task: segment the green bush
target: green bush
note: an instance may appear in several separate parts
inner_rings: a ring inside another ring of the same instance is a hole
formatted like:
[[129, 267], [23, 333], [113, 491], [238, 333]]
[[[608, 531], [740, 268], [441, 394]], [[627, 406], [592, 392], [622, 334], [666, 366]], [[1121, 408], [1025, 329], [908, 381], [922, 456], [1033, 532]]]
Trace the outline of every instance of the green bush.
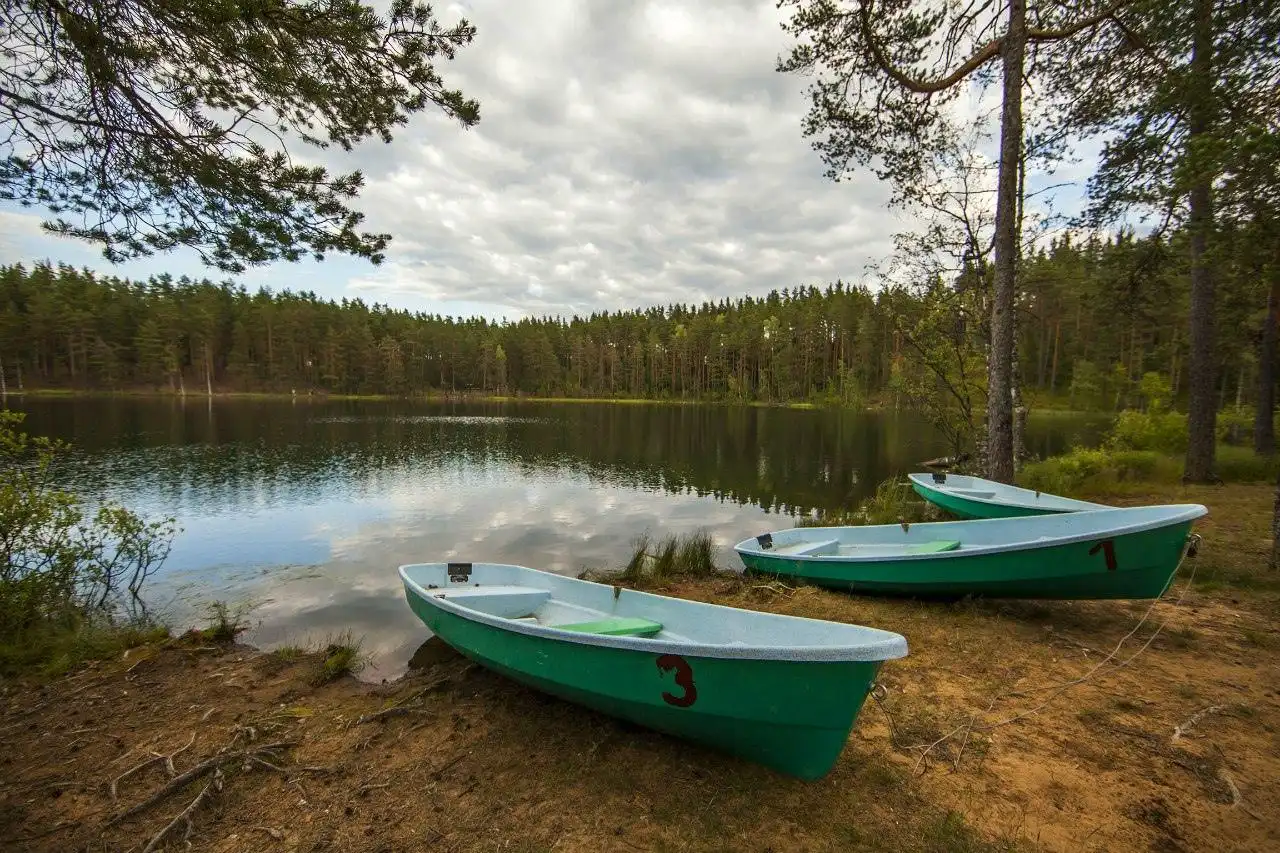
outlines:
[[[1023, 487], [1066, 496], [1076, 493], [1105, 491], [1122, 483], [1133, 482], [1174, 485], [1180, 483], [1184, 469], [1183, 456], [1144, 450], [1075, 449], [1065, 454], [1026, 464], [1019, 473], [1018, 481]], [[1224, 482], [1274, 481], [1280, 473], [1280, 456], [1264, 457], [1254, 454], [1250, 449], [1219, 444], [1216, 449], [1215, 470]]]
[[1188, 439], [1187, 416], [1181, 413], [1152, 410], [1144, 413], [1132, 410], [1121, 411], [1104, 444], [1110, 450], [1125, 450], [1152, 451], [1176, 454], [1186, 452]]
[[1251, 448], [1219, 444], [1216, 449], [1215, 460], [1216, 473], [1225, 482], [1242, 482], [1275, 481], [1280, 474], [1280, 456], [1260, 456], [1253, 452]]
[[1218, 442], [1229, 445], [1252, 446], [1255, 414], [1252, 410], [1234, 409], [1220, 411], [1216, 417], [1215, 429]]
[[54, 487], [53, 469], [58, 457], [68, 449], [64, 443], [28, 435], [19, 429], [24, 415], [0, 411], [0, 645], [7, 649], [22, 648], [28, 661], [50, 654], [69, 636], [84, 636], [91, 645], [98, 641], [92, 638], [118, 624], [146, 625], [151, 620], [140, 593], [145, 582], [167, 556], [175, 527], [172, 519], [148, 523], [122, 507], [108, 503], [91, 512], [81, 497]]

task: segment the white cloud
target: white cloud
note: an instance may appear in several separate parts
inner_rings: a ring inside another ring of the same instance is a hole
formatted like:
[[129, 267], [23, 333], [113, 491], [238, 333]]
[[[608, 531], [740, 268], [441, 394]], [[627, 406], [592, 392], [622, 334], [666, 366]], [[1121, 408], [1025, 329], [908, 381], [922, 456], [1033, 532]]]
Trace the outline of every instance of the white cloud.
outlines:
[[[387, 262], [381, 269], [347, 259], [255, 270], [242, 278], [251, 286], [290, 287], [454, 314], [470, 310], [510, 316], [570, 313], [756, 294], [798, 284], [861, 279], [866, 264], [890, 255], [892, 233], [908, 223], [886, 208], [888, 192], [869, 172], [838, 184], [823, 177], [824, 165], [801, 133], [806, 79], [775, 72], [776, 59], [791, 47], [774, 3], [739, 0], [601, 2], [566, 0], [526, 3], [475, 0], [436, 7], [447, 24], [461, 11], [479, 28], [474, 43], [440, 69], [446, 81], [481, 102], [481, 123], [467, 131], [436, 113], [419, 115], [388, 145], [371, 141], [352, 153], [300, 151], [339, 170], [362, 169], [368, 183], [358, 203], [369, 229], [393, 234]], [[146, 265], [220, 279], [181, 254]], [[57, 259], [71, 251], [66, 242], [44, 237], [39, 253]]]

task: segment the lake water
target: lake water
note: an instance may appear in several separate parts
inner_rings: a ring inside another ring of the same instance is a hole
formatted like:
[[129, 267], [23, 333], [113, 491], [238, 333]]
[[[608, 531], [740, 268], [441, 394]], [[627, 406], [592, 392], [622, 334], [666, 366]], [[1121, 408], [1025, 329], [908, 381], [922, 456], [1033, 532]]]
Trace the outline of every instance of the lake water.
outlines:
[[[27, 412], [26, 430], [72, 441], [75, 449], [64, 480], [95, 499], [110, 498], [148, 517], [174, 516], [181, 528], [149, 597], [180, 625], [211, 599], [255, 603], [248, 641], [262, 647], [317, 641], [347, 629], [360, 637], [373, 662], [363, 678], [396, 677], [428, 634], [405, 604], [395, 567], [403, 563], [449, 560], [516, 563], [567, 574], [624, 563], [637, 535], [706, 530], [715, 538], [723, 566], [740, 567], [730, 545], [762, 531], [791, 525], [802, 514], [853, 506], [886, 477], [919, 469], [919, 462], [946, 452], [941, 440], [924, 421], [905, 414], [739, 407], [571, 403], [452, 404], [181, 399], [9, 399], [10, 406]], [[1098, 419], [1057, 416], [1031, 420], [1028, 450], [1044, 456], [1097, 438]]]

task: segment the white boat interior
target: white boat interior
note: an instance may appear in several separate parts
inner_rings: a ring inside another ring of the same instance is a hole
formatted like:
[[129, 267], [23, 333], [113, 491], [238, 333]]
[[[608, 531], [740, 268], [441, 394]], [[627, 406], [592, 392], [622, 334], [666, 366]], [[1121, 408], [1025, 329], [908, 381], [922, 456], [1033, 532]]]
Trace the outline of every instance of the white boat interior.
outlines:
[[978, 502], [1055, 512], [1071, 512], [1112, 508], [1105, 505], [1055, 495], [970, 476], [954, 474], [913, 473], [908, 475], [911, 481], [924, 488]]
[[834, 527], [800, 527], [764, 534], [736, 544], [737, 552], [802, 559], [869, 560], [900, 559], [945, 559], [970, 554], [1028, 549], [1122, 535], [1195, 520], [1207, 513], [1206, 507], [1196, 504], [1107, 509], [1023, 517], [902, 524]]
[[656, 595], [512, 565], [432, 563], [401, 566], [399, 571], [407, 591], [429, 605], [471, 620], [518, 633], [546, 636], [562, 641], [714, 657], [808, 660], [882, 660], [906, 655], [906, 641], [901, 635], [863, 626], [751, 611]]

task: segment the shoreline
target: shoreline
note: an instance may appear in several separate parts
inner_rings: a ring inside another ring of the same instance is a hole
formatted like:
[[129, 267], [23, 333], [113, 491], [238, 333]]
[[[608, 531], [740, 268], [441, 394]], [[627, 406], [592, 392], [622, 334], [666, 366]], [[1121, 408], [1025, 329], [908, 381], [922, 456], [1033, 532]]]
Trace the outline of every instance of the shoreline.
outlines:
[[[12, 753], [0, 782], [0, 846], [17, 851], [53, 851], [105, 843], [112, 849], [145, 844], [192, 804], [191, 849], [537, 851], [722, 850], [1047, 851], [1126, 849], [1273, 849], [1280, 820], [1280, 758], [1270, 744], [1280, 720], [1273, 676], [1280, 651], [1280, 576], [1265, 569], [1272, 485], [1183, 486], [1152, 485], [1148, 491], [1084, 495], [1119, 504], [1201, 501], [1211, 512], [1195, 526], [1205, 542], [1163, 601], [901, 601], [723, 577], [649, 585], [664, 594], [744, 608], [871, 625], [905, 634], [912, 653], [882, 669], [876, 700], [865, 703], [833, 772], [807, 783], [546, 696], [468, 662], [441, 643], [427, 642], [404, 677], [376, 684], [348, 676], [317, 684], [324, 652], [267, 651], [188, 636], [145, 645], [21, 690], [11, 681], [0, 695], [0, 724]], [[188, 785], [169, 788], [164, 756], [183, 774], [230, 753], [251, 757], [211, 768]], [[1143, 649], [1130, 665], [1095, 668], [1122, 641], [1120, 661]], [[216, 804], [196, 801], [220, 770]], [[104, 821], [155, 797], [155, 803], [108, 827]], [[1125, 640], [1150, 606], [1149, 626]], [[943, 737], [969, 723], [966, 739]], [[1040, 691], [1084, 678], [1057, 694]]]
[[[491, 404], [587, 404], [742, 407], [805, 410], [872, 412], [894, 411], [894, 407], [885, 400], [870, 399], [857, 406], [821, 401], [771, 401], [682, 398], [582, 397], [487, 394], [467, 392], [394, 395], [384, 394], [298, 393], [258, 391], [216, 391], [211, 395], [194, 391], [186, 394], [159, 389], [113, 389], [30, 388], [19, 391], [9, 390], [5, 397], [59, 399], [170, 399], [182, 402], [208, 400], [247, 400], [307, 402], [381, 402]], [[1056, 405], [1028, 407], [1028, 416], [1081, 416], [1114, 417], [1116, 412], [1108, 410], [1075, 409]]]

